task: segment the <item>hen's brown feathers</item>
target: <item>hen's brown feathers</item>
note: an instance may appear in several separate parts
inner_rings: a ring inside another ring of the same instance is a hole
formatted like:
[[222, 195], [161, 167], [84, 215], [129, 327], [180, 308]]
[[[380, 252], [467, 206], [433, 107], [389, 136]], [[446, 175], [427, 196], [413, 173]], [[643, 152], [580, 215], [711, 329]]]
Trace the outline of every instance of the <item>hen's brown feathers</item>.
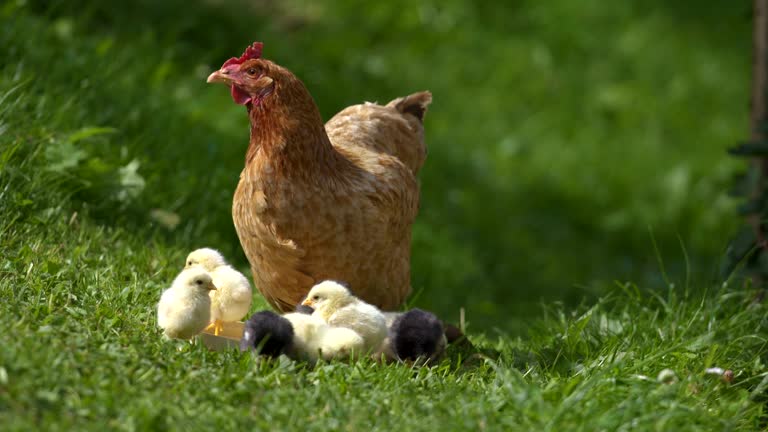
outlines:
[[405, 97], [397, 98], [386, 105], [389, 107], [393, 107], [401, 113], [408, 113], [416, 117], [421, 122], [422, 122], [428, 106], [432, 101], [432, 96], [429, 90], [412, 94]]
[[251, 124], [251, 139], [244, 168], [234, 197], [233, 218], [243, 248], [251, 264], [256, 286], [273, 306], [283, 311], [292, 309], [315, 283], [328, 279], [343, 281], [362, 299], [385, 309], [393, 309], [401, 304], [410, 292], [410, 258], [411, 226], [417, 213], [419, 196], [416, 175], [426, 156], [421, 120], [432, 96], [426, 91], [395, 100], [384, 106], [368, 103], [347, 108], [334, 116], [324, 127], [318, 110], [304, 85], [287, 70], [270, 63], [270, 71], [277, 84], [274, 92], [256, 106], [248, 107]]
[[[336, 114], [326, 125], [326, 131], [335, 147], [366, 147], [373, 151], [387, 154], [395, 157], [405, 164], [415, 176], [423, 164], [426, 157], [426, 147], [424, 143], [422, 119], [431, 100], [431, 92], [420, 92], [401, 98], [395, 99], [385, 106], [369, 103], [349, 107]], [[360, 140], [361, 135], [368, 138]]]

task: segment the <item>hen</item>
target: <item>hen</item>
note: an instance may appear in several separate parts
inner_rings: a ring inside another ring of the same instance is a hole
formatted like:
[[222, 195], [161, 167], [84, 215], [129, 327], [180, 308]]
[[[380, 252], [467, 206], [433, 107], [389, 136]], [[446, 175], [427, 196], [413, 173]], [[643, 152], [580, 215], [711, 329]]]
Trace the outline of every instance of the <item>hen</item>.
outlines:
[[208, 77], [208, 82], [220, 82], [229, 85], [234, 102], [246, 106], [250, 120], [250, 141], [233, 203], [233, 219], [241, 244], [252, 267], [255, 285], [273, 307], [282, 311], [291, 310], [317, 282], [329, 279], [343, 281], [363, 300], [386, 310], [398, 308], [410, 292], [411, 226], [418, 212], [419, 191], [416, 175], [426, 156], [422, 121], [431, 99], [430, 92], [421, 92], [393, 100], [384, 106], [372, 103], [351, 106], [341, 111], [324, 125], [319, 110], [305, 85], [289, 70], [261, 57], [262, 43], [253, 43], [242, 56], [228, 60]]

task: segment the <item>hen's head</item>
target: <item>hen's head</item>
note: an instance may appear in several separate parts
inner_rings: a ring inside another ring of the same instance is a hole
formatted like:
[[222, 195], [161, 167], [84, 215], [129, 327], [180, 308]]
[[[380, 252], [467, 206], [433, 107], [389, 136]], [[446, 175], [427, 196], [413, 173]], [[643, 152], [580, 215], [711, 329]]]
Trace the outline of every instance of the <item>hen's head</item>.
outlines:
[[224, 63], [219, 70], [212, 73], [207, 79], [208, 83], [220, 82], [229, 85], [233, 99], [236, 104], [257, 106], [274, 91], [282, 69], [270, 61], [261, 58], [263, 44], [255, 41], [241, 56], [231, 58]]

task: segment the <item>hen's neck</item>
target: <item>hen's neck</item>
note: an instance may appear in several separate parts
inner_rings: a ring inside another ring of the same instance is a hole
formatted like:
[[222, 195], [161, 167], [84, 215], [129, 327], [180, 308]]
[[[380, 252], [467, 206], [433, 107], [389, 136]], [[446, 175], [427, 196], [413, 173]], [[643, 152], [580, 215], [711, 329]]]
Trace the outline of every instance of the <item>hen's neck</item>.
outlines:
[[319, 111], [310, 94], [301, 82], [297, 80], [278, 89], [256, 106], [248, 105], [250, 121], [250, 142], [246, 158], [246, 166], [260, 152], [267, 158], [275, 174], [291, 176], [332, 169], [340, 157], [331, 144], [326, 132]]

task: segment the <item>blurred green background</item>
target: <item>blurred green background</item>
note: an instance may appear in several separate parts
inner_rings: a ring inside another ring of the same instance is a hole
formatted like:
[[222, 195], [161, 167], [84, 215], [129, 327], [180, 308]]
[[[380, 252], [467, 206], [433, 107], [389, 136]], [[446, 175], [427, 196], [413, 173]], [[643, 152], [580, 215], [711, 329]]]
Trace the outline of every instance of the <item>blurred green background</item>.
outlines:
[[647, 287], [666, 287], [659, 261], [676, 286], [705, 287], [716, 281], [723, 251], [739, 223], [734, 202], [725, 195], [741, 163], [726, 156], [725, 149], [747, 135], [751, 46], [749, 1], [629, 1], [570, 0], [485, 2], [443, 1], [181, 1], [175, 0], [122, 2], [13, 0], [0, 3], [0, 95], [0, 146], [17, 145], [20, 153], [35, 154], [40, 166], [13, 168], [50, 175], [49, 189], [57, 193], [57, 203], [18, 198], [13, 211], [31, 215], [62, 206], [107, 228], [121, 227], [146, 237], [148, 244], [163, 243], [178, 248], [179, 257], [198, 245], [219, 248], [244, 268], [246, 264], [231, 224], [230, 206], [248, 140], [247, 116], [222, 87], [205, 85], [205, 76], [256, 39], [265, 43], [265, 56], [290, 69], [307, 84], [326, 120], [346, 106], [366, 101], [386, 101], [418, 90], [431, 89], [435, 98], [425, 121], [429, 156], [421, 175], [422, 205], [414, 231], [412, 280], [416, 294], [411, 303], [456, 321], [462, 306], [472, 331], [499, 329], [515, 333], [548, 302], [575, 304], [617, 290], [616, 281], [630, 280]]

